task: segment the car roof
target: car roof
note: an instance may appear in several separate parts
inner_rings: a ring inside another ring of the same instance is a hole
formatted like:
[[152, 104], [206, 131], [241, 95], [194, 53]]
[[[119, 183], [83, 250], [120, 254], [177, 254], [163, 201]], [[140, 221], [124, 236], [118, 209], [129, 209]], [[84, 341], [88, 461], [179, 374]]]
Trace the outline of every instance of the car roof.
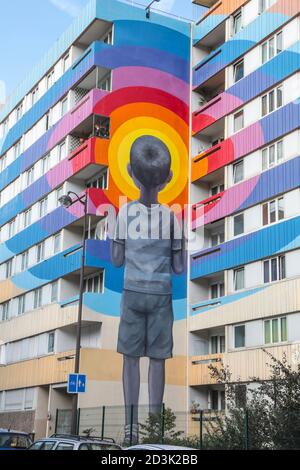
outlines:
[[77, 443], [81, 444], [88, 443], [94, 443], [102, 445], [110, 445], [120, 447], [114, 442], [106, 440], [102, 440], [95, 438], [83, 438], [78, 439], [75, 437], [69, 437], [65, 436], [63, 437], [55, 437], [43, 438], [39, 439], [34, 443], [41, 442], [50, 442], [48, 441], [55, 442], [60, 442]]
[[3, 433], [15, 434], [22, 435], [30, 437], [28, 433], [21, 431], [14, 430], [10, 429], [0, 428], [0, 434]]
[[137, 450], [148, 449], [153, 449], [170, 450], [174, 449], [181, 450], [195, 450], [193, 449], [188, 447], [176, 446], [169, 445], [155, 444], [146, 444], [142, 445], [143, 444], [140, 445], [132, 446], [126, 449], [128, 450], [132, 450], [137, 449]]

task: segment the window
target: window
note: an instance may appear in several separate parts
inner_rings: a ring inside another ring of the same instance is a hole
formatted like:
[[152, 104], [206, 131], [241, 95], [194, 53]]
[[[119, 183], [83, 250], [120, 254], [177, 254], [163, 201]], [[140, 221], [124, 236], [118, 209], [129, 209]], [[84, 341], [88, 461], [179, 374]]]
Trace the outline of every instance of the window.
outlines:
[[244, 233], [244, 214], [240, 214], [234, 217], [234, 236], [236, 236], [240, 235]]
[[280, 141], [262, 150], [262, 166], [263, 170], [266, 170], [272, 167], [277, 164], [281, 163], [284, 157], [283, 145], [283, 141]]
[[21, 103], [16, 109], [16, 119], [18, 122], [21, 117], [22, 117], [23, 113], [23, 104]]
[[59, 187], [56, 191], [56, 206], [59, 207], [61, 205], [59, 199], [63, 196], [64, 192], [63, 190], [63, 186]]
[[225, 336], [221, 335], [223, 336], [211, 336], [210, 339], [210, 352], [211, 354], [215, 354], [224, 353], [225, 351]]
[[216, 283], [211, 285], [210, 287], [211, 293], [211, 299], [214, 299], [219, 298], [224, 296], [224, 283], [222, 282], [218, 283]]
[[61, 117], [62, 117], [67, 113], [68, 109], [68, 98], [66, 97], [61, 103]]
[[42, 175], [46, 174], [48, 171], [50, 167], [50, 154], [46, 155], [42, 160]]
[[42, 305], [42, 288], [41, 288], [34, 290], [34, 309], [40, 308]]
[[7, 166], [7, 154], [4, 154], [1, 159], [0, 162], [0, 170], [1, 172], [4, 171]]
[[18, 315], [21, 315], [25, 313], [25, 295], [23, 295], [18, 298]]
[[42, 199], [39, 204], [39, 217], [41, 218], [45, 216], [47, 212], [47, 208], [48, 202], [47, 196], [46, 198]]
[[31, 167], [28, 171], [27, 169], [26, 176], [26, 185], [27, 187], [33, 183], [34, 179], [34, 167]]
[[87, 278], [84, 282], [84, 292], [95, 293], [103, 293], [104, 283], [104, 274], [103, 272], [98, 275]]
[[60, 144], [59, 149], [59, 161], [63, 160], [66, 156], [66, 143], [64, 140], [64, 142]]
[[28, 210], [24, 212], [24, 228], [28, 227], [31, 223], [32, 219], [32, 210], [31, 208], [29, 209]]
[[262, 47], [262, 62], [263, 64], [270, 60], [278, 54], [283, 51], [283, 34], [284, 33], [280, 32], [279, 33], [275, 35], [263, 43], [261, 47]]
[[220, 244], [224, 243], [225, 239], [225, 235], [224, 231], [222, 231], [211, 235], [211, 245], [212, 247], [217, 246]]
[[47, 76], [46, 83], [47, 81], [47, 90], [49, 90], [52, 86], [54, 83], [54, 70], [52, 70]]
[[282, 256], [276, 257], [269, 260], [264, 261], [264, 283], [269, 283], [278, 281], [286, 278], [286, 260], [284, 255]]
[[233, 180], [234, 184], [236, 184], [244, 180], [244, 162], [243, 160], [233, 165]]
[[21, 140], [17, 142], [14, 147], [14, 159], [16, 159], [20, 156], [21, 152]]
[[56, 281], [52, 283], [51, 288], [51, 303], [56, 302], [57, 302], [58, 298], [58, 281]]
[[283, 219], [284, 219], [284, 199], [283, 197], [263, 204], [262, 208], [263, 220], [263, 225], [265, 226], [279, 221]]
[[237, 408], [246, 408], [247, 404], [247, 387], [246, 385], [238, 384], [240, 385], [236, 385], [234, 389], [235, 395], [235, 404]]
[[240, 268], [235, 270], [234, 271], [234, 290], [237, 291], [243, 289], [244, 289], [245, 285], [244, 276], [244, 268]]
[[53, 353], [54, 351], [55, 334], [56, 333], [52, 332], [48, 334], [48, 353]]
[[9, 118], [7, 118], [3, 123], [2, 127], [3, 131], [2, 135], [5, 136], [9, 130]]
[[103, 79], [100, 79], [98, 84], [98, 88], [105, 91], [110, 91], [111, 89], [111, 74], [110, 74]]
[[2, 321], [7, 321], [9, 318], [9, 302], [6, 302], [1, 305], [1, 317]]
[[234, 65], [234, 83], [238, 82], [240, 80], [244, 77], [244, 60], [242, 60], [240, 61]]
[[31, 103], [32, 107], [38, 100], [39, 90], [38, 86], [36, 89], [32, 91], [31, 98]]
[[239, 131], [244, 128], [244, 111], [242, 110], [234, 115], [234, 131], [235, 133]]
[[262, 97], [262, 116], [265, 116], [270, 113], [283, 106], [283, 88], [284, 87], [280, 86], [266, 94]]
[[267, 344], [272, 344], [280, 342], [285, 342], [288, 340], [287, 335], [287, 318], [285, 317], [280, 317], [282, 318], [278, 318], [264, 321], [264, 343]]
[[60, 252], [61, 248], [61, 233], [59, 233], [55, 235], [53, 241], [54, 246], [53, 250], [54, 254], [56, 254]]
[[63, 62], [63, 73], [65, 73], [69, 68], [71, 64], [70, 59], [70, 55], [68, 54], [64, 57]]
[[50, 111], [46, 114], [45, 119], [45, 130], [48, 131], [52, 125], [51, 118], [51, 111]]
[[234, 326], [234, 347], [237, 348], [241, 348], [245, 347], [245, 325]]
[[242, 10], [239, 10], [233, 17], [233, 34], [237, 34], [242, 28]]
[[5, 273], [6, 279], [10, 278], [12, 276], [13, 264], [13, 259], [8, 260], [5, 264]]
[[26, 252], [22, 253], [21, 258], [21, 271], [23, 271], [27, 269], [29, 264], [29, 254], [27, 250]]
[[37, 263], [38, 263], [44, 260], [45, 256], [45, 242], [43, 242], [37, 245]]
[[103, 42], [107, 44], [112, 45], [113, 41], [113, 34], [111, 29], [104, 37], [103, 40]]
[[64, 443], [60, 442], [62, 443], [59, 443], [55, 449], [55, 451], [70, 451], [74, 450], [74, 444]]
[[220, 192], [224, 192], [225, 187], [224, 184], [219, 184], [221, 185], [216, 185], [211, 187], [211, 196], [213, 196], [222, 193]]
[[212, 390], [211, 393], [211, 409], [214, 410], [219, 410], [219, 392], [216, 390]]
[[13, 237], [15, 235], [16, 231], [16, 218], [12, 220], [9, 224], [9, 238]]
[[99, 175], [98, 175], [96, 179], [95, 178], [88, 183], [87, 186], [88, 188], [107, 189], [108, 185], [108, 171], [106, 170]]
[[269, 8], [276, 3], [277, 0], [260, 0], [260, 13], [262, 13]]

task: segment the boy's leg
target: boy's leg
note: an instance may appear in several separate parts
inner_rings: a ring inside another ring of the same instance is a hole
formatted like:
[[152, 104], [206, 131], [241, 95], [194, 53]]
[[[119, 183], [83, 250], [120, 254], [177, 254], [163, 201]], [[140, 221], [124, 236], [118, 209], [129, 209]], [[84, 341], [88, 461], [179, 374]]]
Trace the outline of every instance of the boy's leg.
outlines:
[[133, 404], [133, 424], [138, 424], [138, 405], [139, 401], [140, 381], [140, 358], [123, 355], [123, 382], [124, 400], [126, 412], [126, 426], [131, 425], [132, 409]]
[[148, 378], [149, 402], [149, 407], [150, 413], [156, 414], [161, 412], [165, 387], [165, 359], [156, 359], [150, 358]]

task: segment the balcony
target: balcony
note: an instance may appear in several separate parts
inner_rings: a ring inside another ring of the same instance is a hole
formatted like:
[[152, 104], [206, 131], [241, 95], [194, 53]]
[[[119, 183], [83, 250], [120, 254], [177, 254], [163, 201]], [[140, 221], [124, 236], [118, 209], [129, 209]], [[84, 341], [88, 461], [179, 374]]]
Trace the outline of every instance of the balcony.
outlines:
[[189, 386], [204, 386], [217, 384], [217, 381], [211, 377], [211, 373], [209, 368], [210, 364], [220, 370], [222, 369], [223, 363], [224, 354], [212, 354], [214, 355], [196, 356], [192, 357], [191, 360], [189, 372]]
[[214, 275], [218, 273], [254, 262], [264, 258], [268, 258], [276, 254], [284, 253], [288, 250], [297, 250], [300, 246], [299, 234], [300, 232], [300, 217], [295, 217], [250, 233], [228, 241], [218, 246], [202, 250], [191, 255], [191, 280], [195, 280], [201, 278]]
[[[66, 383], [68, 380], [68, 375], [74, 371], [74, 361], [75, 351], [72, 350], [62, 353], [46, 356], [1, 367], [1, 375], [0, 390], [5, 390], [16, 389], [54, 384]], [[116, 352], [106, 350], [91, 348], [81, 348], [81, 368], [92, 380], [117, 381], [122, 373], [122, 357]], [[110, 363], [110, 367], [106, 366]]]
[[203, 6], [207, 8], [211, 8], [213, 6], [217, 3], [220, 3], [220, 0], [193, 0], [193, 3], [197, 5]]
[[[256, 349], [246, 349], [242, 351], [230, 352], [226, 353], [226, 365], [230, 369], [232, 376], [232, 381], [248, 381], [255, 376], [261, 380], [268, 380], [270, 377], [271, 368], [266, 365], [270, 363], [269, 355], [268, 357], [261, 347]], [[285, 354], [286, 355], [287, 363], [292, 365], [293, 370], [296, 370], [299, 361], [298, 357], [300, 349], [300, 343], [295, 343], [287, 345], [281, 345], [269, 347], [264, 346], [265, 350], [281, 362]]]

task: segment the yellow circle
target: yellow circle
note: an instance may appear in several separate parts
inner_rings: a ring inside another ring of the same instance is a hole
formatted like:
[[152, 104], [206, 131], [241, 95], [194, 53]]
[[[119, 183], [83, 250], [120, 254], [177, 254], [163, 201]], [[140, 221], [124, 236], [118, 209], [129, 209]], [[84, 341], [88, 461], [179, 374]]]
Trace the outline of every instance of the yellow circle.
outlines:
[[173, 177], [171, 181], [161, 193], [159, 198], [161, 203], [167, 203], [176, 199], [182, 192], [187, 182], [188, 174], [188, 151], [181, 137], [176, 130], [166, 123], [156, 118], [144, 116], [131, 119], [118, 128], [112, 137], [109, 148], [109, 162], [110, 174], [121, 193], [133, 200], [139, 196], [139, 192], [128, 173], [127, 168], [130, 158], [130, 150], [135, 140], [142, 135], [150, 135], [161, 139], [168, 147], [171, 155], [172, 161], [171, 169], [173, 173]]

